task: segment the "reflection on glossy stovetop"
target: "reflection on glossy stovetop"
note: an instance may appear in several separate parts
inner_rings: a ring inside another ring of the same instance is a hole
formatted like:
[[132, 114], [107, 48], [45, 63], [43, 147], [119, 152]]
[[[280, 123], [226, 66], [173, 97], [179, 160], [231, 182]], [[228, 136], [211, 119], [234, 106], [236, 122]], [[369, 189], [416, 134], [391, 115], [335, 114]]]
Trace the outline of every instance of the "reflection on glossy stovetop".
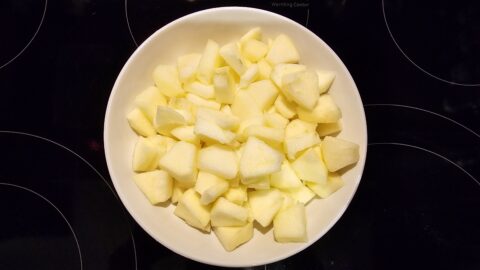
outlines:
[[112, 191], [104, 158], [102, 141], [103, 117], [109, 94], [118, 73], [130, 54], [153, 32], [172, 20], [195, 11], [216, 6], [237, 5], [263, 8], [286, 16], [309, 28], [334, 49], [352, 73], [365, 104], [370, 144], [365, 172], [357, 194], [342, 218], [322, 239], [301, 253], [283, 261], [254, 269], [480, 269], [480, 215], [478, 209], [480, 202], [480, 88], [474, 85], [480, 82], [478, 24], [480, 5], [477, 1], [409, 1], [405, 0], [239, 1], [193, 0], [171, 1], [133, 0], [16, 1], [5, 0], [0, 6], [0, 129], [26, 133], [0, 132], [0, 145], [2, 152], [0, 179], [0, 211], [4, 215], [0, 227], [0, 269], [64, 269], [207, 269], [216, 268], [188, 260], [166, 249], [146, 234], [130, 217]]

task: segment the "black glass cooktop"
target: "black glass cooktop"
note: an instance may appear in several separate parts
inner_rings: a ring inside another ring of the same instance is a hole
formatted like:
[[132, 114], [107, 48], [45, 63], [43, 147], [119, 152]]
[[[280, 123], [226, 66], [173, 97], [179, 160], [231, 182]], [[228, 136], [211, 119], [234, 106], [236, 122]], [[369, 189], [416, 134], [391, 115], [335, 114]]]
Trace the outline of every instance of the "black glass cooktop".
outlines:
[[480, 269], [480, 1], [413, 0], [227, 1], [201, 0], [169, 1], [143, 0], [1, 0], [0, 9], [0, 269], [209, 269], [214, 267], [194, 262], [172, 252], [155, 241], [136, 224], [118, 199], [109, 178], [103, 152], [103, 121], [108, 97], [117, 75], [131, 53], [155, 30], [175, 19], [192, 12], [212, 7], [231, 5], [257, 7], [284, 15], [306, 26], [331, 46], [345, 63], [355, 80], [365, 105], [369, 136], [368, 159], [359, 189], [346, 213], [332, 229], [315, 244], [291, 258], [256, 269]]

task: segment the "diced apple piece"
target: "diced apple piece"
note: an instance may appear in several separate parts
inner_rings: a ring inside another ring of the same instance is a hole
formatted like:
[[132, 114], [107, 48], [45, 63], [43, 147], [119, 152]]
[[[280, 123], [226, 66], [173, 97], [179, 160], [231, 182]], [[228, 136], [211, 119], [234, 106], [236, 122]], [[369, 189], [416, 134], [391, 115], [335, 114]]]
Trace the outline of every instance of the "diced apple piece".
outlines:
[[160, 135], [156, 134], [158, 135], [151, 136], [146, 139], [153, 144], [156, 148], [158, 152], [158, 158], [161, 158], [164, 154], [170, 150], [177, 141], [167, 136]]
[[319, 137], [317, 133], [313, 132], [310, 132], [292, 137], [286, 137], [284, 143], [284, 150], [287, 154], [288, 159], [294, 159], [298, 153], [308, 148], [318, 144], [321, 142]]
[[213, 230], [215, 234], [226, 251], [231, 251], [235, 249], [239, 246], [249, 241], [253, 236], [253, 223], [249, 222], [243, 226], [237, 227], [214, 227]]
[[239, 117], [242, 121], [251, 118], [255, 117], [262, 116], [263, 112], [262, 109], [256, 106], [252, 105], [253, 99], [248, 91], [244, 90], [238, 90], [234, 102], [231, 106], [232, 112], [235, 116]]
[[296, 114], [296, 105], [292, 102], [288, 101], [284, 96], [285, 95], [280, 94], [277, 98], [274, 103], [274, 105], [277, 111], [284, 117], [288, 119], [289, 119], [293, 118]]
[[203, 148], [199, 151], [198, 164], [199, 169], [216, 175], [225, 179], [231, 179], [235, 178], [238, 172], [239, 168], [237, 156], [234, 150], [228, 147], [219, 144]]
[[189, 225], [203, 231], [210, 232], [210, 213], [209, 208], [201, 204], [200, 200], [200, 196], [196, 193], [194, 189], [188, 189], [183, 195], [178, 202], [178, 204], [174, 211], [174, 214], [183, 219]]
[[185, 188], [178, 184], [178, 182], [174, 181], [173, 188], [171, 199], [171, 202], [175, 204], [178, 203], [178, 202], [183, 195], [186, 190]]
[[273, 221], [273, 227], [275, 240], [282, 243], [289, 242], [307, 242], [306, 217], [306, 213], [304, 205], [300, 203], [298, 203], [286, 209], [282, 210], [278, 213]]
[[268, 79], [270, 79], [272, 70], [272, 68], [265, 59], [261, 59], [257, 64], [258, 65], [259, 75], [259, 79], [263, 80]]
[[284, 140], [285, 136], [285, 132], [283, 129], [279, 128], [275, 128], [258, 125], [251, 125], [244, 130], [244, 137], [247, 137], [254, 136], [262, 140], [270, 145], [275, 147], [279, 147], [280, 145]]
[[213, 85], [208, 85], [195, 81], [185, 85], [185, 90], [188, 92], [207, 99], [211, 99], [215, 98], [215, 94], [214, 87]]
[[243, 205], [243, 203], [247, 201], [248, 197], [247, 196], [247, 192], [245, 187], [243, 186], [239, 186], [235, 187], [230, 187], [230, 189], [225, 193], [223, 195], [226, 199], [230, 201], [239, 205]]
[[219, 46], [216, 42], [212, 40], [208, 40], [205, 48], [198, 64], [196, 78], [202, 83], [207, 84], [211, 84], [213, 76], [215, 69], [221, 64], [221, 59], [219, 53]]
[[193, 104], [199, 107], [203, 107], [208, 108], [215, 110], [220, 110], [221, 104], [214, 101], [205, 99], [193, 94], [187, 94], [186, 97], [186, 99], [190, 101]]
[[270, 49], [266, 57], [266, 60], [273, 65], [281, 63], [297, 63], [299, 60], [299, 54], [293, 43], [289, 37], [283, 34], [280, 34], [274, 39]]
[[147, 172], [134, 175], [134, 180], [137, 185], [149, 200], [151, 204], [155, 204], [167, 201], [171, 197], [173, 188], [173, 180], [167, 172], [160, 170], [154, 170], [156, 171]]
[[287, 125], [289, 122], [289, 120], [285, 118], [281, 115], [280, 114], [275, 112], [270, 112], [272, 113], [268, 113], [264, 114], [264, 119], [266, 126], [270, 127], [275, 128], [285, 129]]
[[216, 69], [213, 77], [213, 81], [215, 94], [215, 98], [217, 102], [222, 103], [230, 104], [234, 102], [236, 89], [235, 80], [231, 72], [229, 67], [221, 67]]
[[236, 43], [229, 43], [221, 47], [219, 52], [221, 56], [228, 65], [240, 76], [244, 73], [246, 68], [244, 64], [244, 62], [241, 55], [240, 49]]
[[299, 74], [300, 74], [306, 71], [306, 67], [305, 65], [297, 64], [278, 64], [273, 66], [270, 77], [275, 84], [281, 89], [283, 88], [285, 84], [290, 83], [298, 78]]
[[223, 194], [229, 189], [229, 183], [225, 180], [215, 175], [206, 172], [200, 171], [198, 174], [197, 180], [195, 184], [195, 189], [201, 196], [201, 203], [205, 205], [210, 204]]
[[267, 54], [268, 50], [268, 45], [258, 40], [252, 39], [249, 40], [242, 44], [242, 50], [244, 57], [250, 61], [254, 62], [258, 62], [261, 59]]
[[236, 136], [233, 132], [223, 129], [213, 122], [204, 118], [198, 118], [198, 112], [197, 114], [197, 118], [194, 131], [200, 138], [202, 140], [209, 143], [213, 143], [218, 142], [224, 144], [229, 144], [233, 142]]
[[337, 105], [329, 94], [324, 94], [319, 97], [316, 105], [312, 110], [308, 110], [301, 107], [297, 107], [297, 113], [300, 120], [316, 123], [333, 123], [338, 121], [342, 116], [341, 112]]
[[328, 91], [335, 78], [335, 73], [331, 71], [322, 70], [318, 70], [317, 72], [318, 80], [319, 84], [320, 94], [322, 94]]
[[261, 40], [262, 38], [262, 32], [260, 27], [257, 27], [250, 29], [248, 32], [241, 37], [239, 42], [243, 45], [246, 42], [250, 40]]
[[246, 179], [259, 177], [273, 173], [280, 170], [284, 158], [283, 154], [274, 149], [264, 142], [254, 137], [250, 137], [247, 141], [240, 160], [240, 174], [242, 178]]
[[141, 110], [137, 108], [136, 108], [131, 111], [131, 112], [127, 114], [127, 119], [130, 126], [137, 134], [147, 137], [148, 136], [152, 136], [156, 134], [156, 132], [151, 123]]
[[302, 185], [296, 188], [288, 189], [287, 192], [292, 198], [301, 203], [305, 205], [309, 203], [315, 196], [315, 193], [307, 187], [306, 186], [302, 184]]
[[192, 81], [195, 79], [196, 75], [196, 71], [202, 55], [197, 53], [191, 53], [193, 54], [189, 54], [181, 56], [177, 59], [177, 66], [179, 78], [180, 82], [184, 83], [187, 82]]
[[306, 182], [307, 186], [321, 198], [326, 198], [342, 187], [344, 186], [344, 182], [340, 175], [337, 173], [329, 173], [327, 182], [324, 184], [315, 183], [311, 182]]
[[313, 110], [316, 104], [319, 97], [320, 93], [318, 85], [318, 78], [316, 73], [308, 70], [298, 74], [296, 79], [289, 83], [283, 85], [283, 92], [288, 96], [296, 103], [300, 106], [307, 110]]
[[326, 183], [327, 179], [328, 173], [327, 169], [323, 161], [320, 147], [316, 146], [305, 151], [292, 163], [292, 167], [295, 172], [300, 179], [306, 181], [318, 183]]
[[158, 65], [153, 72], [153, 77], [155, 84], [163, 95], [170, 97], [180, 96], [184, 94], [184, 90], [182, 89], [181, 84], [179, 80], [177, 68], [173, 66], [167, 65]]
[[295, 119], [288, 123], [288, 124], [285, 131], [285, 135], [287, 138], [290, 137], [295, 137], [299, 135], [304, 135], [302, 134], [308, 133], [315, 132], [316, 126], [316, 124], [303, 121], [299, 119]]
[[156, 113], [157, 107], [161, 105], [166, 105], [167, 103], [166, 99], [156, 87], [152, 86], [146, 89], [136, 96], [134, 103], [140, 110], [144, 113], [148, 120], [153, 121]]
[[239, 87], [241, 88], [245, 88], [257, 79], [259, 75], [259, 71], [258, 66], [259, 65], [253, 64], [249, 66], [241, 76], [240, 78]]
[[137, 172], [141, 172], [154, 170], [157, 166], [158, 158], [158, 153], [157, 149], [154, 144], [151, 143], [147, 138], [139, 137], [137, 142], [135, 146], [133, 157], [133, 170]]
[[338, 122], [330, 123], [322, 123], [318, 124], [317, 129], [317, 133], [322, 137], [327, 135], [331, 135], [340, 132], [342, 129], [341, 121], [336, 121]]
[[281, 167], [281, 170], [272, 174], [270, 178], [270, 184], [274, 187], [281, 189], [288, 189], [297, 188], [301, 186], [302, 184], [301, 180], [298, 177], [292, 168], [288, 160], [284, 160]]
[[347, 166], [356, 163], [359, 159], [359, 145], [355, 143], [334, 137], [326, 136], [321, 144], [321, 148], [323, 156], [326, 166], [330, 172], [334, 172]]
[[184, 116], [176, 110], [165, 106], [158, 106], [156, 115], [154, 121], [154, 125], [157, 132], [163, 135], [169, 135], [171, 130], [179, 126], [182, 126], [188, 124]]
[[242, 226], [247, 223], [248, 215], [248, 211], [246, 208], [229, 201], [221, 196], [214, 204], [211, 210], [211, 224], [213, 227], [226, 226]]
[[197, 174], [196, 164], [197, 156], [197, 150], [196, 146], [190, 143], [179, 141], [159, 160], [159, 167], [168, 172], [172, 176], [180, 183], [186, 187], [192, 187], [195, 183], [196, 178]]
[[176, 138], [179, 140], [183, 141], [188, 142], [197, 146], [200, 146], [200, 138], [195, 134], [194, 130], [194, 126], [181, 126], [171, 130], [171, 134]]
[[263, 112], [272, 106], [279, 93], [275, 85], [269, 80], [261, 80], [250, 84], [246, 90], [249, 93], [252, 100], [250, 100], [251, 106], [255, 106]]
[[275, 189], [270, 189], [266, 190], [257, 190], [248, 192], [248, 196], [250, 208], [252, 212], [253, 217], [258, 223], [264, 227], [266, 227], [270, 225], [273, 219], [282, 206], [284, 198], [281, 192]]

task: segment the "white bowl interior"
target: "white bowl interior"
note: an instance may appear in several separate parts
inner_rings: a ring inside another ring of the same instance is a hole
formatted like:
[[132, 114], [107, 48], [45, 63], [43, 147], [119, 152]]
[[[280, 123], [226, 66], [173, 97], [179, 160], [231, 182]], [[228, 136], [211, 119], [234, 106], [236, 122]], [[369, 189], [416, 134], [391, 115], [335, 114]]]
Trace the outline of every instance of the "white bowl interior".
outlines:
[[[367, 136], [365, 116], [361, 100], [354, 82], [349, 73], [341, 61], [325, 43], [304, 27], [282, 16], [258, 9], [234, 7], [227, 7], [201, 11], [176, 20], [156, 32], [140, 46], [130, 58], [118, 77], [110, 97], [105, 118], [104, 142], [107, 162], [110, 174], [118, 195], [130, 213], [143, 229], [159, 242], [170, 249], [186, 257], [205, 263], [223, 266], [249, 266], [265, 264], [283, 259], [304, 249], [316, 241], [328, 231], [344, 212], [355, 192], [360, 181], [366, 156]], [[255, 229], [253, 239], [232, 252], [226, 252], [213, 234], [205, 234], [187, 225], [173, 214], [174, 207], [152, 206], [132, 181], [131, 159], [137, 136], [130, 128], [125, 117], [131, 108], [134, 97], [145, 88], [153, 84], [151, 76], [154, 67], [159, 64], [173, 64], [177, 57], [183, 54], [202, 51], [208, 38], [212, 39], [221, 44], [238, 39], [243, 33], [255, 26], [261, 27], [265, 37], [273, 37], [282, 32], [291, 37], [300, 53], [302, 63], [310, 67], [335, 71], [337, 76], [330, 92], [342, 110], [344, 130], [338, 136], [354, 142], [360, 145], [361, 160], [343, 176], [347, 185], [327, 199], [314, 199], [307, 207], [308, 243], [280, 244], [274, 241], [271, 229], [266, 235]]]

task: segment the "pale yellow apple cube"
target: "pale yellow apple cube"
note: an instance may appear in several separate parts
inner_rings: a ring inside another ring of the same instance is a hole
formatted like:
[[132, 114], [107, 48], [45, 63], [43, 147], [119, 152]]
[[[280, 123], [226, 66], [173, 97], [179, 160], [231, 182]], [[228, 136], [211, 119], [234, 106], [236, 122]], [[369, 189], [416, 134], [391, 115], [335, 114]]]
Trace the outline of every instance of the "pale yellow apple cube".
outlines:
[[226, 63], [240, 76], [245, 72], [246, 68], [244, 61], [242, 58], [241, 52], [239, 46], [235, 43], [232, 42], [225, 45], [220, 48], [219, 53]]
[[284, 84], [282, 88], [283, 92], [289, 97], [297, 104], [301, 107], [307, 110], [313, 110], [316, 104], [319, 97], [320, 93], [318, 85], [318, 78], [316, 73], [310, 70], [306, 70], [298, 75], [296, 79], [289, 83]]
[[211, 224], [213, 227], [224, 226], [242, 226], [247, 223], [248, 215], [248, 209], [239, 205], [229, 201], [221, 196], [214, 204], [212, 208], [210, 213], [211, 217]]
[[134, 103], [145, 115], [149, 121], [153, 121], [158, 106], [165, 105], [167, 104], [167, 100], [158, 89], [157, 87], [153, 86], [147, 88], [134, 98]]
[[315, 196], [315, 193], [310, 189], [306, 186], [302, 184], [302, 185], [296, 188], [292, 188], [285, 191], [293, 198], [293, 199], [305, 205], [309, 203]]
[[217, 144], [210, 146], [204, 148], [199, 151], [198, 160], [198, 167], [199, 169], [216, 175], [225, 179], [232, 179], [236, 177], [239, 169], [239, 163], [235, 151], [229, 147], [222, 145]]
[[359, 145], [355, 143], [345, 140], [333, 137], [326, 136], [323, 141], [321, 145], [322, 150], [323, 158], [325, 162], [326, 166], [330, 172], [334, 172], [347, 166], [356, 163], [359, 159]]
[[179, 80], [177, 68], [175, 66], [167, 65], [158, 65], [153, 72], [153, 77], [155, 84], [161, 93], [166, 96], [170, 97], [174, 97], [183, 95], [184, 91]]
[[138, 134], [145, 137], [150, 136], [152, 136], [156, 134], [156, 132], [152, 124], [140, 109], [136, 108], [127, 114], [127, 120], [131, 128]]
[[269, 49], [267, 44], [264, 43], [259, 40], [253, 39], [251, 39], [242, 44], [242, 52], [244, 57], [250, 61], [256, 63], [266, 55]]
[[202, 55], [198, 53], [192, 53], [190, 54], [184, 55], [177, 58], [177, 64], [178, 74], [180, 82], [184, 83], [186, 82], [193, 81], [196, 77], [196, 71]]
[[160, 170], [156, 170], [154, 171], [146, 172], [134, 175], [134, 180], [136, 184], [149, 200], [151, 204], [157, 204], [166, 201], [171, 198], [172, 193], [173, 189], [173, 180], [167, 172]]
[[258, 64], [259, 79], [263, 80], [268, 79], [270, 79], [272, 70], [272, 68], [268, 62], [264, 59], [262, 59], [258, 61], [257, 66]]
[[197, 72], [196, 76], [199, 81], [204, 84], [211, 84], [213, 77], [214, 72], [216, 68], [220, 65], [221, 59], [219, 53], [219, 46], [216, 42], [212, 40], [208, 40], [204, 50], [197, 67]]
[[296, 174], [301, 180], [306, 181], [318, 183], [322, 183], [322, 184], [327, 182], [328, 171], [322, 159], [321, 151], [319, 145], [308, 149], [304, 152], [296, 159], [292, 163], [292, 167]]
[[284, 160], [282, 164], [281, 170], [272, 174], [270, 178], [270, 182], [271, 186], [281, 189], [288, 189], [297, 188], [303, 185], [301, 181], [296, 174], [291, 166], [289, 161], [288, 160]]
[[179, 141], [159, 160], [159, 167], [166, 171], [180, 183], [186, 187], [192, 187], [195, 183], [197, 175], [197, 170], [196, 166], [197, 158], [197, 147], [190, 143]]
[[235, 249], [239, 246], [249, 241], [253, 236], [253, 224], [250, 222], [243, 226], [237, 227], [214, 227], [213, 230], [215, 234], [226, 251], [231, 251]]
[[319, 83], [320, 94], [322, 94], [328, 91], [332, 84], [334, 80], [336, 75], [335, 74], [333, 71], [319, 70], [317, 70], [318, 81]]
[[200, 199], [200, 194], [196, 193], [194, 189], [187, 189], [178, 202], [177, 206], [174, 211], [174, 214], [183, 219], [189, 225], [203, 231], [210, 232], [210, 210], [208, 206], [201, 204]]
[[236, 85], [234, 76], [229, 67], [222, 67], [215, 69], [215, 72], [213, 76], [213, 81], [215, 96], [216, 101], [220, 103], [231, 104], [234, 102], [236, 89]]
[[282, 206], [283, 204], [284, 197], [281, 192], [275, 189], [270, 189], [266, 190], [257, 190], [248, 192], [249, 205], [252, 212], [253, 217], [258, 223], [264, 227], [266, 227], [270, 225], [273, 219]]
[[293, 43], [289, 37], [283, 34], [279, 34], [273, 41], [269, 51], [266, 57], [266, 59], [269, 63], [273, 65], [281, 63], [297, 63], [299, 60], [299, 54]]
[[223, 194], [229, 189], [229, 182], [215, 175], [206, 172], [200, 171], [198, 174], [197, 179], [195, 185], [195, 189], [201, 196], [201, 202], [206, 205], [211, 203]]
[[315, 107], [311, 110], [306, 109], [301, 107], [297, 107], [297, 112], [299, 119], [309, 122], [318, 123], [334, 123], [338, 121], [342, 116], [341, 112], [339, 108], [334, 101], [332, 97], [328, 94], [324, 94], [319, 97]]
[[254, 137], [250, 137], [247, 141], [240, 160], [239, 170], [242, 178], [246, 179], [259, 177], [273, 173], [280, 170], [282, 163], [284, 159], [284, 155], [278, 151], [274, 149], [264, 142]]
[[198, 148], [200, 145], [200, 139], [194, 131], [194, 126], [181, 126], [176, 128], [175, 128], [170, 131], [171, 135], [172, 135], [179, 140], [191, 143], [197, 146]]
[[163, 135], [170, 135], [170, 131], [176, 127], [186, 125], [187, 121], [184, 115], [181, 114], [179, 110], [176, 110], [169, 107], [163, 106], [158, 106], [156, 114], [154, 121], [154, 126], [157, 132]]
[[308, 132], [303, 134], [297, 135], [293, 137], [286, 137], [284, 143], [284, 150], [287, 154], [288, 159], [293, 159], [302, 151], [310, 147], [317, 145], [321, 142], [319, 137], [317, 133], [315, 132]]
[[259, 69], [257, 64], [253, 64], [249, 66], [241, 76], [240, 79], [239, 86], [240, 88], [244, 88], [248, 86], [255, 81], [256, 81], [259, 76]]
[[323, 184], [310, 182], [306, 182], [307, 186], [321, 198], [326, 198], [338, 190], [346, 184], [344, 182], [339, 173], [329, 173], [327, 182]]
[[133, 157], [132, 167], [135, 172], [142, 172], [149, 171], [153, 170], [157, 168], [158, 159], [159, 157], [157, 147], [147, 139], [143, 137], [139, 137], [135, 146]]
[[307, 228], [306, 230], [307, 223], [305, 207], [303, 204], [299, 203], [280, 211], [278, 213], [273, 221], [273, 229], [275, 240], [282, 243], [291, 242], [307, 242]]
[[185, 90], [189, 93], [191, 93], [203, 98], [207, 99], [211, 99], [215, 98], [215, 93], [214, 86], [212, 85], [203, 84], [203, 83], [196, 81], [184, 85]]

